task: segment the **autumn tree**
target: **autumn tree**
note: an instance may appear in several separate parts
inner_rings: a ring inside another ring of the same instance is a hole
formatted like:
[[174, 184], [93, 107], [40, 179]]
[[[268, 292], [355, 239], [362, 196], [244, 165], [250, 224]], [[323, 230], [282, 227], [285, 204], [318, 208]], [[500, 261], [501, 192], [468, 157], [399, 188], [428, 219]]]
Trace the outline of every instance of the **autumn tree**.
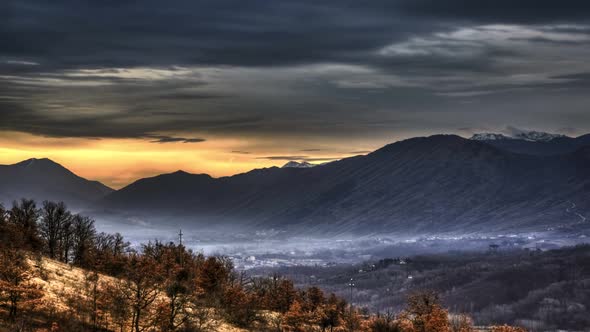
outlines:
[[358, 310], [356, 309], [352, 309], [348, 310], [345, 310], [342, 314], [342, 324], [346, 331], [361, 331], [363, 324], [362, 326], [363, 321], [361, 316]]
[[144, 247], [144, 255], [151, 257], [159, 263], [164, 278], [163, 287], [167, 302], [160, 306], [160, 314], [162, 330], [167, 331], [175, 331], [181, 327], [186, 326], [193, 311], [194, 307], [189, 309], [192, 300], [198, 296], [194, 283], [201, 260], [201, 256], [192, 254], [192, 252], [186, 250], [184, 246], [171, 243], [165, 245], [156, 241], [155, 245], [149, 244]]
[[500, 326], [492, 326], [491, 331], [494, 332], [527, 332], [527, 330], [521, 327], [518, 327], [506, 325], [502, 325]]
[[198, 276], [196, 278], [195, 282], [198, 289], [203, 294], [206, 299], [212, 303], [219, 302], [225, 286], [228, 284], [233, 267], [230, 261], [221, 259], [217, 257], [208, 257], [203, 263], [199, 270]]
[[306, 327], [310, 322], [310, 317], [309, 313], [305, 311], [303, 305], [299, 299], [296, 299], [291, 305], [288, 311], [284, 314], [283, 321], [283, 330], [291, 332], [306, 332]]
[[338, 297], [334, 294], [331, 294], [328, 298], [325, 305], [321, 309], [321, 314], [318, 323], [323, 332], [329, 329], [330, 332], [342, 325], [342, 317], [343, 313], [346, 309], [346, 302]]
[[130, 258], [122, 279], [118, 286], [121, 293], [131, 308], [132, 322], [132, 332], [142, 332], [145, 328], [144, 322], [149, 320], [149, 311], [150, 307], [158, 297], [162, 283], [162, 277], [160, 268], [156, 261], [149, 257], [143, 255], [135, 254]]
[[258, 312], [258, 307], [255, 296], [244, 289], [241, 285], [236, 283], [225, 288], [221, 301], [221, 306], [225, 319], [231, 323], [241, 327], [250, 327], [253, 323], [259, 319]]
[[258, 278], [254, 280], [252, 288], [254, 293], [256, 293], [263, 308], [281, 313], [284, 313], [288, 311], [297, 296], [297, 291], [294, 286], [292, 281], [288, 280], [277, 275], [274, 275], [269, 278]]
[[307, 311], [314, 312], [318, 310], [325, 302], [325, 297], [323, 291], [319, 288], [315, 286], [312, 286], [305, 291], [305, 308]]
[[450, 328], [447, 311], [442, 308], [437, 294], [429, 291], [416, 293], [408, 297], [408, 302], [406, 310], [400, 315], [400, 320], [407, 325], [411, 326], [411, 332], [446, 332], [450, 330]]
[[120, 282], [116, 287], [112, 287], [112, 285], [107, 285], [103, 282], [101, 282], [103, 292], [100, 293], [102, 300], [98, 302], [102, 311], [108, 313], [110, 319], [114, 325], [118, 328], [119, 332], [125, 332], [127, 324], [131, 317], [131, 307], [130, 300]]
[[10, 248], [2, 248], [0, 251], [0, 301], [7, 303], [9, 310], [8, 309], [9, 320], [14, 321], [18, 314], [21, 303], [32, 302], [41, 298], [43, 294], [39, 287], [30, 281], [33, 277], [28, 264], [24, 253], [18, 249]]

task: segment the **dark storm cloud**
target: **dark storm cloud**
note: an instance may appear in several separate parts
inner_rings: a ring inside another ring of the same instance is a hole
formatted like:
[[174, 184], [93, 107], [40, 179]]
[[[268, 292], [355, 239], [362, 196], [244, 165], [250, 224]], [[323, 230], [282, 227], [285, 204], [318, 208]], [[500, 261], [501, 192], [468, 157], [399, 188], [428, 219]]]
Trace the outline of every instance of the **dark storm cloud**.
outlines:
[[575, 81], [590, 81], [590, 72], [585, 72], [581, 73], [579, 73], [560, 75], [554, 76], [551, 78], [558, 79], [563, 79]]
[[[585, 77], [564, 77], [569, 72], [589, 72], [585, 66], [590, 38], [590, 1], [506, 0], [379, 0], [373, 1], [339, 0], [324, 1], [310, 0], [181, 0], [164, 3], [156, 0], [20, 0], [0, 2], [0, 129], [23, 131], [39, 135], [58, 137], [126, 137], [143, 138], [160, 133], [183, 132], [177, 136], [163, 137], [159, 143], [190, 140], [184, 134], [208, 138], [207, 134], [264, 135], [315, 134], [347, 137], [351, 132], [360, 136], [384, 133], [401, 126], [443, 128], [449, 117], [444, 111], [470, 112], [470, 106], [455, 104], [452, 99], [477, 98], [489, 103], [477, 109], [493, 109], [496, 102], [488, 95], [525, 92], [531, 97], [548, 89], [563, 89], [564, 96], [572, 89], [590, 88]], [[444, 114], [421, 117], [419, 112], [434, 111]], [[466, 126], [478, 126], [474, 117]], [[566, 59], [565, 64], [555, 62], [556, 57]], [[326, 64], [339, 64], [337, 68], [325, 68]], [[558, 56], [550, 50], [563, 49]]]
[[400, 18], [381, 11], [382, 4], [376, 3], [366, 8], [351, 2], [318, 3], [314, 1], [175, 1], [168, 5], [154, 0], [107, 3], [100, 1], [44, 1], [24, 0], [9, 2], [1, 15], [0, 32], [3, 42], [3, 53], [9, 57], [39, 59], [44, 66], [67, 67], [111, 67], [143, 65], [190, 64], [219, 64], [264, 66], [281, 64], [306, 63], [339, 59], [383, 45], [392, 38], [392, 30], [397, 36], [409, 33], [400, 25]]
[[583, 0], [566, 0], [562, 1], [548, 0], [480, 0], [476, 1], [466, 0], [402, 0], [396, 1], [398, 8], [407, 14], [422, 17], [429, 17], [433, 19], [448, 19], [498, 23], [529, 23], [571, 21], [577, 19], [587, 21], [590, 10], [590, 2]]
[[100, 113], [89, 115], [74, 114], [66, 117], [54, 117], [50, 112], [39, 112], [25, 107], [11, 99], [5, 100], [0, 99], [0, 114], [2, 114], [2, 121], [0, 121], [0, 130], [12, 130], [26, 132], [41, 136], [52, 137], [111, 138], [131, 138], [148, 139], [155, 143], [169, 143], [173, 142], [196, 143], [206, 141], [202, 138], [188, 138], [154, 134], [162, 131], [186, 130], [186, 128], [198, 128], [206, 133], [208, 130], [229, 131], [245, 126], [254, 126], [262, 120], [258, 117], [252, 116], [213, 118], [183, 115], [162, 119], [139, 118], [139, 120], [128, 115], [136, 111], [111, 114], [104, 114]]
[[541, 23], [579, 20], [586, 21], [590, 12], [589, 1], [489, 0], [476, 1], [464, 0], [385, 0], [362, 2], [350, 0], [318, 1], [255, 0], [251, 1], [231, 0], [202, 1], [180, 0], [164, 4], [155, 0], [131, 1], [62, 0], [58, 1], [21, 0], [4, 2], [0, 18], [0, 33], [3, 56], [41, 63], [42, 67], [123, 67], [141, 65], [198, 64], [217, 64], [262, 66], [329, 61], [359, 61], [371, 51], [398, 40], [466, 20], [477, 23]]
[[175, 92], [171, 93], [158, 95], [156, 97], [161, 99], [178, 100], [192, 100], [211, 99], [228, 98], [230, 95], [226, 95], [207, 93], [202, 93], [194, 92], [190, 93], [182, 92]]

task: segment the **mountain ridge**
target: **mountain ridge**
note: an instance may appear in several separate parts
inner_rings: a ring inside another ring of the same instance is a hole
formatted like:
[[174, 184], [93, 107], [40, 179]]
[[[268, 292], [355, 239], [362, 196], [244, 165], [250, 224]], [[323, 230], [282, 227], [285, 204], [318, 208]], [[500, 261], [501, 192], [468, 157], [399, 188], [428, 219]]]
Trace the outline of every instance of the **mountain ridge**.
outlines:
[[[486, 143], [465, 139], [455, 135], [435, 135], [430, 137], [414, 138], [390, 144], [366, 155], [346, 158], [328, 164], [296, 170], [273, 167], [220, 178], [206, 177], [196, 186], [173, 187], [162, 196], [156, 188], [136, 190], [126, 188], [105, 197], [101, 202], [101, 208], [112, 209], [124, 208], [139, 213], [148, 211], [181, 215], [200, 215], [217, 223], [231, 223], [260, 228], [281, 228], [314, 232], [371, 232], [392, 231], [416, 232], [467, 229], [476, 231], [490, 229], [539, 229], [553, 224], [563, 216], [563, 202], [574, 199], [582, 201], [589, 197], [589, 159], [584, 151], [556, 156], [542, 156], [523, 154], [507, 151]], [[149, 199], [145, 199], [146, 192], [150, 193]]]

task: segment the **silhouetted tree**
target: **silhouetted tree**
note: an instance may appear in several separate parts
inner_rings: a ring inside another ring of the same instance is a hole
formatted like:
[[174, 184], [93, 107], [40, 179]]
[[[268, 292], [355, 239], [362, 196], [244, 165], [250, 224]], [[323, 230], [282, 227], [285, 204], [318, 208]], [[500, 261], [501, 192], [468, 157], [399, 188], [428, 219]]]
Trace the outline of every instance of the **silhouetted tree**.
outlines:
[[121, 274], [126, 263], [127, 258], [126, 254], [130, 246], [129, 242], [124, 241], [122, 235], [118, 233], [114, 234], [99, 233], [94, 240], [94, 266], [99, 270], [113, 276], [117, 276]]
[[403, 332], [395, 319], [393, 313], [388, 312], [384, 314], [378, 314], [370, 319], [369, 324], [369, 328], [371, 332]]
[[73, 225], [73, 218], [68, 218], [64, 223], [61, 228], [59, 236], [60, 239], [59, 244], [59, 260], [65, 263], [70, 263], [71, 252], [74, 244]]
[[1, 246], [5, 247], [10, 245], [12, 240], [13, 234], [11, 225], [9, 225], [7, 220], [8, 212], [7, 212], [2, 204], [0, 204], [0, 246]]
[[82, 267], [87, 267], [90, 259], [90, 251], [93, 245], [93, 241], [96, 234], [96, 231], [94, 227], [94, 220], [77, 214], [73, 216], [72, 220], [73, 252], [73, 263]]
[[17, 201], [13, 202], [13, 206], [9, 213], [8, 222], [14, 225], [19, 235], [19, 239], [22, 239], [20, 247], [34, 251], [39, 251], [42, 247], [42, 240], [40, 236], [37, 222], [39, 217], [39, 212], [34, 201], [22, 198], [18, 203]]
[[45, 241], [46, 252], [49, 257], [53, 259], [58, 258], [58, 252], [62, 246], [62, 237], [66, 223], [71, 217], [70, 213], [63, 202], [57, 203], [46, 201], [44, 201], [42, 211], [41, 209], [40, 231], [41, 235]]
[[0, 227], [3, 226], [6, 221], [6, 217], [7, 211], [6, 212], [5, 208], [1, 202], [0, 205]]

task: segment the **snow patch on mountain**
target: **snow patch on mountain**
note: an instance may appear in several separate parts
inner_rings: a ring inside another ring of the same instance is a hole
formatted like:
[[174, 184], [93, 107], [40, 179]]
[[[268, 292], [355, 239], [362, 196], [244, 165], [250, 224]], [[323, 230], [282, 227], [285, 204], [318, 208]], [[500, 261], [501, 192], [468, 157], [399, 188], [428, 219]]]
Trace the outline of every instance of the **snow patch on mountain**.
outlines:
[[522, 140], [532, 142], [549, 142], [557, 138], [566, 138], [567, 136], [560, 134], [547, 133], [545, 132], [530, 130], [524, 130], [513, 127], [507, 127], [506, 134], [494, 133], [477, 133], [472, 136], [470, 140], [485, 141], [512, 140]]
[[305, 161], [300, 162], [294, 161], [290, 161], [281, 167], [284, 168], [310, 168], [316, 166], [316, 165], [309, 163]]
[[473, 135], [470, 139], [472, 140], [481, 141], [502, 140], [513, 139], [509, 137], [502, 134], [490, 133], [478, 133]]
[[560, 134], [554, 134], [542, 132], [534, 131], [530, 131], [526, 132], [522, 132], [515, 135], [514, 138], [518, 139], [522, 139], [527, 141], [540, 142], [548, 142], [553, 140], [557, 138], [562, 138], [567, 137], [567, 136]]

